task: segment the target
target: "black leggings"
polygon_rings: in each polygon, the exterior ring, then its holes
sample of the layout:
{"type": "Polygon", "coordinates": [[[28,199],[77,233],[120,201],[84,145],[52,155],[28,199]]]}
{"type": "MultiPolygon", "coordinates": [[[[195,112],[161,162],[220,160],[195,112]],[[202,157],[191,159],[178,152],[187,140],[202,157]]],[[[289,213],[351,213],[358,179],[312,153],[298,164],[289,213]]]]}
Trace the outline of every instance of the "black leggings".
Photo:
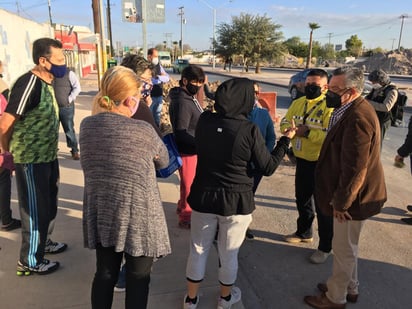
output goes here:
{"type": "MultiPolygon", "coordinates": [[[[93,282],[91,299],[92,303],[92,308],[97,309],[111,309],[113,298],[113,290],[118,278],[123,252],[115,252],[113,247],[106,248],[99,245],[96,250],[96,271],[93,282]]],[[[144,309],[147,307],[151,269],[153,262],[153,257],[148,257],[144,256],[136,257],[131,256],[125,253],[126,265],[126,292],[125,309],[144,309]]]]}

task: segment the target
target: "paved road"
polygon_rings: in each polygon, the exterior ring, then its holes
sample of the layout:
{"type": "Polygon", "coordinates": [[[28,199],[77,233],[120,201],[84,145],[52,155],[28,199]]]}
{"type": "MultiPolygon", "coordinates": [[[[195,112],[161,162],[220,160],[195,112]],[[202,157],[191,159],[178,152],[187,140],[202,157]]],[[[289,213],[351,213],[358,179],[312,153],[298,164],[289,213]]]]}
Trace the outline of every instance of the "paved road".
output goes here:
{"type": "MultiPolygon", "coordinates": [[[[303,295],[315,293],[316,283],[326,279],[331,270],[331,258],[325,265],[312,265],[306,260],[316,246],[317,238],[313,244],[293,245],[283,242],[282,236],[293,231],[297,213],[294,202],[294,168],[285,160],[273,176],[264,178],[257,192],[256,209],[252,226],[256,236],[256,240],[244,242],[239,256],[240,266],[238,284],[242,290],[243,305],[239,304],[233,309],[273,309],[308,308],[303,302],[303,295]]],[[[59,211],[54,238],[69,243],[69,250],[61,255],[49,257],[58,259],[62,264],[61,270],[49,276],[34,276],[21,278],[14,275],[20,239],[19,231],[8,233],[0,232],[0,308],[10,309],[43,308],[49,309],[72,308],[90,308],[90,285],[95,267],[94,252],[83,248],[81,219],[82,207],[83,178],[79,162],[70,159],[70,153],[64,142],[63,132],[60,132],[60,149],[61,183],[59,195],[59,211]]],[[[382,161],[384,165],[388,190],[388,201],[382,213],[367,222],[360,244],[360,297],[357,308],[389,309],[410,307],[412,296],[410,288],[412,273],[411,227],[398,220],[406,215],[405,206],[412,201],[411,177],[408,166],[401,170],[391,165],[395,150],[399,143],[389,133],[382,152],[382,161]]],[[[178,228],[175,208],[179,192],[177,175],[164,180],[158,180],[171,238],[173,253],[157,262],[154,267],[150,294],[149,309],[164,309],[182,308],[182,299],[185,292],[185,280],[184,271],[188,248],[189,232],[178,228]]],[[[211,251],[206,278],[202,285],[199,309],[215,308],[218,291],[216,252],[211,251]]],[[[84,117],[90,114],[91,103],[97,87],[94,79],[82,80],[83,91],[76,103],[76,129],[84,117]]],[[[123,308],[123,294],[116,294],[113,308],[123,308]]],[[[13,188],[12,204],[14,213],[18,216],[16,192],[13,188]]],[[[390,130],[399,130],[399,136],[405,136],[405,128],[390,130]]]]}

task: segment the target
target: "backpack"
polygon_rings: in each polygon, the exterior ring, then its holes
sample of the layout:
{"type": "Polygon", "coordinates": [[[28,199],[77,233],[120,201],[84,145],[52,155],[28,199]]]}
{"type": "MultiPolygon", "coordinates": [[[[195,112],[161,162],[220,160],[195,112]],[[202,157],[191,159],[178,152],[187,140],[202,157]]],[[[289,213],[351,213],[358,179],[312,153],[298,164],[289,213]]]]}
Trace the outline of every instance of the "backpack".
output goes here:
{"type": "Polygon", "coordinates": [[[404,108],[407,102],[408,98],[405,92],[403,91],[399,91],[398,89],[398,98],[390,112],[391,120],[391,126],[398,127],[402,124],[403,120],[404,112],[404,108]]]}

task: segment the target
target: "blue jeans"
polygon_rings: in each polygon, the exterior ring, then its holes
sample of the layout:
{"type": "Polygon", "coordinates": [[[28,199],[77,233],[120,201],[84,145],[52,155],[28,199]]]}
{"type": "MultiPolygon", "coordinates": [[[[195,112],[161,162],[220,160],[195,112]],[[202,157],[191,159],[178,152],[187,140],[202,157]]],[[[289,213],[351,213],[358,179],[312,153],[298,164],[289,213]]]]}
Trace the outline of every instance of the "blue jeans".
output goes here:
{"type": "Polygon", "coordinates": [[[163,104],[163,97],[161,96],[159,97],[152,97],[152,103],[150,107],[154,119],[157,126],[159,127],[160,125],[160,121],[163,104]]]}
{"type": "Polygon", "coordinates": [[[74,128],[74,104],[73,102],[70,106],[66,107],[59,107],[59,118],[66,136],[67,147],[71,148],[71,153],[75,153],[79,152],[77,138],[76,139],[76,134],[74,128]]]}

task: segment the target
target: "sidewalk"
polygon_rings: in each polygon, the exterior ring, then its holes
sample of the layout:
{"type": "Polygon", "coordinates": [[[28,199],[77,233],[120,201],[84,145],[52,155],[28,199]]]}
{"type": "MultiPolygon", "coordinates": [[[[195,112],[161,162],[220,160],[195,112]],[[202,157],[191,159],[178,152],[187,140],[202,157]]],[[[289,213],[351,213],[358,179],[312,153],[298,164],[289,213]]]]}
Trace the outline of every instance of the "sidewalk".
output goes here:
{"type": "MultiPolygon", "coordinates": [[[[293,245],[283,242],[283,236],[293,231],[297,214],[294,199],[294,168],[284,161],[273,176],[264,178],[258,190],[256,200],[257,207],[252,225],[256,238],[252,241],[245,241],[239,256],[239,276],[237,282],[242,291],[242,303],[237,304],[233,309],[271,309],[310,308],[303,303],[303,296],[316,293],[315,284],[327,278],[331,271],[332,258],[322,265],[308,264],[307,258],[317,246],[317,239],[311,244],[293,245]]],[[[61,261],[61,269],[48,276],[17,277],[15,269],[20,245],[20,230],[6,233],[0,231],[0,307],[6,309],[62,309],[70,308],[83,309],[90,308],[90,289],[95,267],[94,251],[83,248],[82,221],[83,178],[79,161],[72,160],[61,130],[59,148],[60,175],[59,210],[53,240],[69,243],[67,252],[48,258],[61,261]]],[[[399,169],[392,166],[393,152],[396,146],[392,140],[385,140],[382,156],[388,188],[388,201],[382,213],[367,222],[361,238],[359,269],[361,283],[360,298],[356,307],[380,309],[408,308],[412,302],[410,287],[412,275],[412,228],[398,220],[405,215],[405,205],[412,202],[411,178],[409,168],[399,169]]],[[[159,179],[159,185],[164,206],[172,247],[172,254],[156,262],[153,268],[148,309],[181,309],[186,287],[185,270],[189,241],[189,231],[178,228],[175,210],[179,194],[179,182],[176,174],[167,179],[159,179]]],[[[217,252],[212,248],[209,258],[205,281],[201,284],[199,309],[215,308],[218,295],[217,266],[217,252]]],[[[91,74],[87,80],[82,80],[82,92],[76,103],[76,129],[78,133],[81,120],[90,114],[91,104],[98,87],[91,74]]],[[[283,83],[284,78],[246,73],[262,82],[275,80],[283,83]]],[[[124,308],[124,293],[115,293],[113,305],[115,309],[124,308]]],[[[17,197],[13,183],[12,201],[13,213],[18,217],[17,197]]],[[[231,72],[239,76],[240,72],[231,72]]]]}

